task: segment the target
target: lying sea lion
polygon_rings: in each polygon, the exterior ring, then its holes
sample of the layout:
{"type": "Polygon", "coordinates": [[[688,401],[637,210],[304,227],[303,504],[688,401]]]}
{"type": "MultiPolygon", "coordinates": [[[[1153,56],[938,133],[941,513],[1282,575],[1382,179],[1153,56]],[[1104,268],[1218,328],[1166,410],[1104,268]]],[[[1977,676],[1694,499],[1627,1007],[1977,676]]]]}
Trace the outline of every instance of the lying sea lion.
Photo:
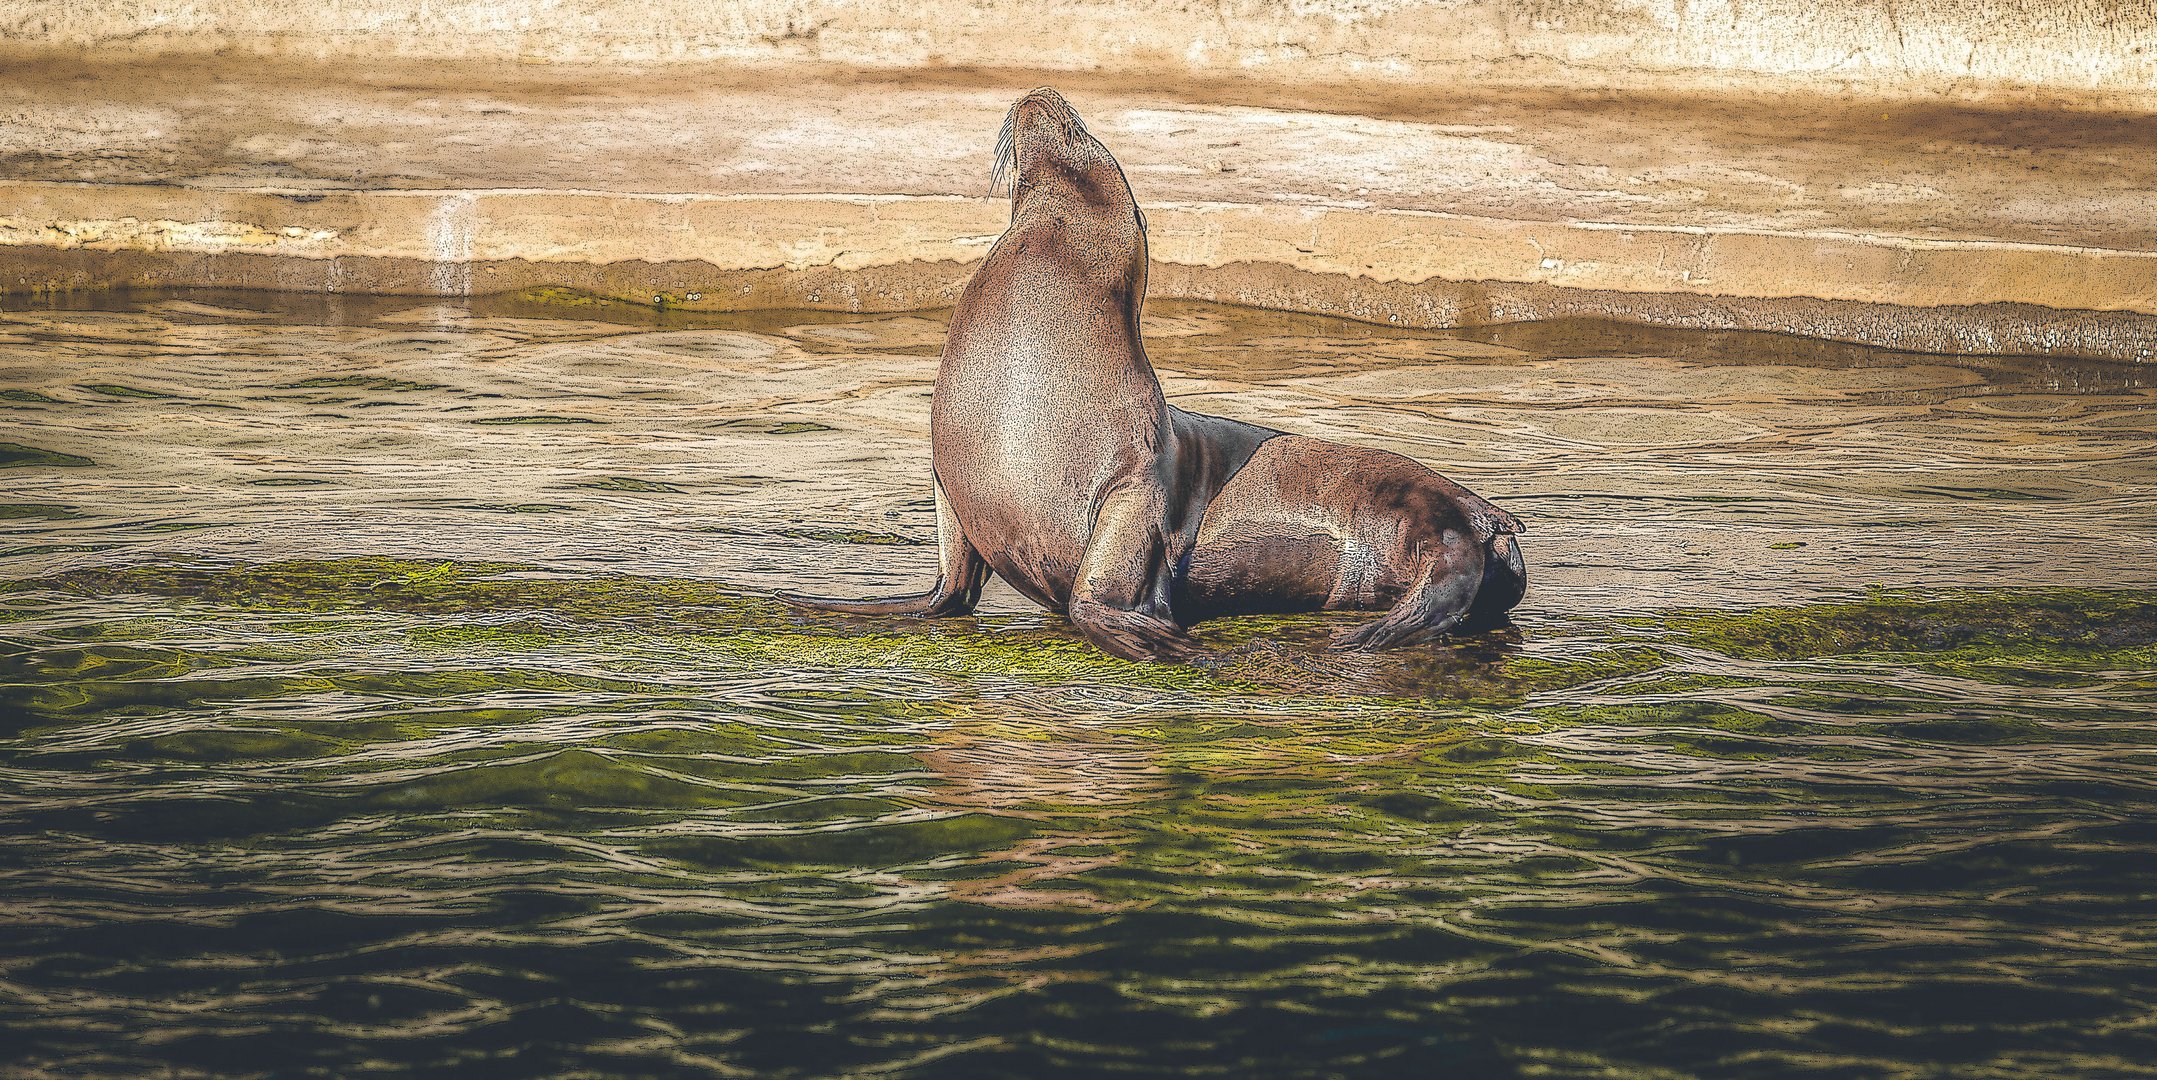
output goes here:
{"type": "Polygon", "coordinates": [[[1229,419],[1185,412],[1167,404],[1141,341],[1140,318],[1149,268],[1145,221],[1119,165],[1060,95],[1046,87],[1026,94],[1008,112],[998,144],[997,177],[1010,179],[1012,222],[963,291],[952,316],[933,398],[931,425],[939,556],[939,580],[926,594],[894,599],[836,600],[780,594],[789,603],[854,614],[964,615],[972,611],[990,571],[1045,608],[1064,612],[1085,637],[1109,653],[1132,659],[1181,658],[1195,651],[1185,627],[1202,619],[1244,613],[1390,609],[1382,618],[1337,634],[1336,647],[1373,649],[1430,641],[1458,627],[1496,622],[1524,595],[1525,575],[1514,518],[1410,458],[1303,437],[1229,419]]]}

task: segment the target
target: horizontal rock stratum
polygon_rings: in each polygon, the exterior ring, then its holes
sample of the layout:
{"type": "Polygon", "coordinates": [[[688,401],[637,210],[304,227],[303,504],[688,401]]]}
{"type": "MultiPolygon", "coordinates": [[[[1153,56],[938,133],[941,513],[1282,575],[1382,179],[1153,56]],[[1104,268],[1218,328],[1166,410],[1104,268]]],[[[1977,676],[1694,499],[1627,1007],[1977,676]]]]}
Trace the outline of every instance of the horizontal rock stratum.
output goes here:
{"type": "MultiPolygon", "coordinates": [[[[2062,353],[2157,359],[2157,127],[2138,115],[1786,96],[1718,99],[1541,90],[1380,94],[1225,81],[1157,90],[1108,76],[1069,75],[1056,80],[1124,164],[1150,220],[1154,293],[1426,326],[1583,315],[1687,326],[1777,330],[1933,351],[2062,353]]],[[[681,307],[894,310],[947,305],[1001,229],[1007,209],[985,189],[1002,111],[1039,73],[643,70],[501,64],[327,65],[199,60],[130,67],[48,59],[0,70],[0,289],[205,286],[450,295],[560,288],[681,307]]]]}
{"type": "Polygon", "coordinates": [[[12,0],[0,8],[0,51],[38,49],[131,59],[194,55],[327,59],[373,64],[385,59],[620,64],[829,64],[882,69],[1003,68],[1112,74],[1155,86],[1224,75],[1306,85],[1361,83],[1391,90],[1491,84],[1706,91],[1777,88],[1894,96],[1999,91],[2068,93],[2090,101],[2157,103],[2157,9],[2143,0],[1297,0],[782,0],[551,0],[523,3],[476,0],[12,0]]]}

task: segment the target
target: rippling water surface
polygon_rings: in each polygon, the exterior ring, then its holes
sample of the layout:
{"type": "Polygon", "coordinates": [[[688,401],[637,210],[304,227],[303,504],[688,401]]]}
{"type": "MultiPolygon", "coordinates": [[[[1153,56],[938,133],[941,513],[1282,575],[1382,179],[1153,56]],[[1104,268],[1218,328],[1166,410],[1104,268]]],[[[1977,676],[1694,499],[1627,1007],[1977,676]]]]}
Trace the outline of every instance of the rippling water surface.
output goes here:
{"type": "Polygon", "coordinates": [[[1157,365],[1180,405],[1411,453],[1526,518],[1531,590],[1511,629],[1378,659],[1324,653],[1328,617],[1209,624],[1200,663],[1160,668],[1105,659],[1005,590],[975,619],[933,624],[794,615],[759,599],[766,591],[901,592],[932,573],[926,427],[941,315],[667,319],[589,309],[194,294],[0,312],[0,803],[0,1070],[46,1074],[903,1075],[2129,1075],[2157,1062],[2157,369],[2087,362],[1915,356],[1773,338],[1564,323],[1432,334],[1200,306],[1158,305],[1148,321],[1157,365]]]}

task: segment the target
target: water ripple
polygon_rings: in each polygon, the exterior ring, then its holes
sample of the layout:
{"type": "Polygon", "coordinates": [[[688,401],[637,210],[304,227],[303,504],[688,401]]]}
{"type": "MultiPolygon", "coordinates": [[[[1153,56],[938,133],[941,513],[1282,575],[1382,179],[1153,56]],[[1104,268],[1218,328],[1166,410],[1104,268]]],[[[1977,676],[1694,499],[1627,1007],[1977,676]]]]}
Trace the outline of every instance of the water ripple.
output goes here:
{"type": "Polygon", "coordinates": [[[941,628],[818,623],[741,606],[760,589],[890,590],[927,572],[926,416],[939,316],[648,316],[225,294],[0,314],[3,440],[95,464],[12,466],[0,537],[0,891],[0,1068],[26,1075],[466,1073],[743,1076],[1158,1075],[2148,1075],[2157,1054],[2157,932],[2148,918],[2157,793],[2156,375],[2133,365],[1913,356],[1769,337],[1562,323],[1431,334],[1187,304],[1150,313],[1168,391],[1199,407],[1416,454],[1529,517],[1534,586],[1514,630],[1378,661],[1318,653],[1325,619],[1210,627],[1211,660],[1166,672],[1101,661],[1006,591],[978,619],[941,628]]]}

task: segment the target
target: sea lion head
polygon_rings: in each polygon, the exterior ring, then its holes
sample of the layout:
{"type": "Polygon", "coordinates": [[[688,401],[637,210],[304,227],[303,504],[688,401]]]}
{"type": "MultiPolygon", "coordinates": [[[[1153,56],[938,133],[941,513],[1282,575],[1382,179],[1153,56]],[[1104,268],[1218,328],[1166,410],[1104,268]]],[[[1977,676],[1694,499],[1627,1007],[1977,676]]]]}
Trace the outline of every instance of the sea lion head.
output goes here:
{"type": "Polygon", "coordinates": [[[1121,168],[1109,151],[1089,132],[1075,110],[1056,90],[1044,87],[1027,92],[1009,109],[999,137],[991,190],[1008,185],[1013,204],[1013,222],[1038,208],[1056,216],[1059,210],[1081,212],[1089,218],[1128,221],[1143,245],[1144,221],[1121,168]]]}

